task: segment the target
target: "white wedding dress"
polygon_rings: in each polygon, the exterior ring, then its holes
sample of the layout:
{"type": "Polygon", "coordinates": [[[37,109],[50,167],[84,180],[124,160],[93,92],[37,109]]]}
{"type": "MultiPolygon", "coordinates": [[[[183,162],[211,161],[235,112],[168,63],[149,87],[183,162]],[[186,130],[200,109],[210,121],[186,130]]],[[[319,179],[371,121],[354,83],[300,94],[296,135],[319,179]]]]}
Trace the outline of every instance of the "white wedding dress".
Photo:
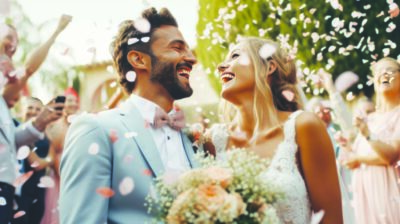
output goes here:
{"type": "MultiPolygon", "coordinates": [[[[296,157],[297,147],[298,149],[295,139],[296,132],[295,129],[295,118],[303,111],[296,111],[290,115],[284,126],[284,141],[280,143],[276,152],[267,170],[263,173],[261,178],[265,178],[266,181],[270,181],[276,184],[278,188],[282,190],[285,196],[274,205],[281,222],[286,224],[309,224],[311,220],[311,207],[305,183],[299,171],[296,157]]],[[[228,130],[226,124],[216,124],[211,130],[211,137],[216,150],[216,158],[224,160],[228,138],[228,130]]]]}

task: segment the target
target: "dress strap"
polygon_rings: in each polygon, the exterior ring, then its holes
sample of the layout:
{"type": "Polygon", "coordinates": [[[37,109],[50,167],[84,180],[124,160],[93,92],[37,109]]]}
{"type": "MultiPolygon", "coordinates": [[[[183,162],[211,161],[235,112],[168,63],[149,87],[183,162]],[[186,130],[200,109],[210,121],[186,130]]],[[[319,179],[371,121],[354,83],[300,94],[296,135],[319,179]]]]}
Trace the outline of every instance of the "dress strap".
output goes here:
{"type": "Polygon", "coordinates": [[[289,115],[288,120],[285,122],[284,127],[284,134],[285,142],[288,142],[296,144],[295,137],[296,137],[295,128],[295,124],[296,118],[304,111],[302,110],[298,110],[289,115]]]}

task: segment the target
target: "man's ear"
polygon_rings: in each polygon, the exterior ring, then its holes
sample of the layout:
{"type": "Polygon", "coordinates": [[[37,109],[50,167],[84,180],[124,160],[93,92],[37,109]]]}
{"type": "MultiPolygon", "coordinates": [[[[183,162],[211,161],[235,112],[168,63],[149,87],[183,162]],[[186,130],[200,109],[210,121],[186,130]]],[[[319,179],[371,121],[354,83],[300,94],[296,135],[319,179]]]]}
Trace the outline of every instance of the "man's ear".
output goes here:
{"type": "Polygon", "coordinates": [[[276,71],[277,67],[277,65],[275,61],[271,60],[267,63],[269,63],[269,69],[267,74],[267,78],[268,77],[276,71]]]}
{"type": "Polygon", "coordinates": [[[132,50],[127,54],[127,59],[130,64],[133,68],[143,70],[148,69],[148,66],[152,63],[150,62],[150,58],[148,55],[138,51],[132,50]]]}

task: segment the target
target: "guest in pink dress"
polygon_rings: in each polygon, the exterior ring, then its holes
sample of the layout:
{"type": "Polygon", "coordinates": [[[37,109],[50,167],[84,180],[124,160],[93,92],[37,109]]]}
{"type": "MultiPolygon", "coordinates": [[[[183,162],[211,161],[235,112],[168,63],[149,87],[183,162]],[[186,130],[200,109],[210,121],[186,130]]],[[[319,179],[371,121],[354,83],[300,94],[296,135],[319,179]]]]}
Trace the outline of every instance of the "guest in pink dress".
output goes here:
{"type": "Polygon", "coordinates": [[[399,176],[396,170],[396,166],[399,159],[400,149],[400,64],[395,60],[391,58],[383,58],[372,66],[377,103],[376,112],[372,113],[363,119],[359,117],[355,119],[355,126],[359,129],[359,133],[352,146],[353,153],[345,163],[349,168],[354,170],[353,179],[353,190],[355,214],[357,224],[400,224],[400,193],[399,176]]]}

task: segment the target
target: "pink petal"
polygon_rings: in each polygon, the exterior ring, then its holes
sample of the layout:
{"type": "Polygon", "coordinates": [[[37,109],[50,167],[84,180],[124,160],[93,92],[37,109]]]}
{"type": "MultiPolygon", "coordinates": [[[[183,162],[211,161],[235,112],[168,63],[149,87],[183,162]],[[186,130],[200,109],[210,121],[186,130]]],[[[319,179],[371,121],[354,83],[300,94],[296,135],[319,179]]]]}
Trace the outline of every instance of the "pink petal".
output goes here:
{"type": "Polygon", "coordinates": [[[115,193],[111,188],[107,187],[100,187],[96,189],[96,193],[104,197],[104,198],[108,198],[112,197],[115,193]]]}
{"type": "Polygon", "coordinates": [[[148,176],[152,176],[152,171],[148,169],[145,169],[143,172],[144,175],[148,176]]]}
{"type": "Polygon", "coordinates": [[[19,212],[15,213],[13,218],[16,219],[25,215],[27,213],[24,211],[17,211],[19,212]]]}
{"type": "Polygon", "coordinates": [[[118,139],[118,136],[117,131],[112,129],[111,131],[110,129],[110,138],[111,142],[115,143],[118,139]]]}
{"type": "Polygon", "coordinates": [[[292,102],[294,99],[295,95],[292,91],[288,90],[284,90],[283,89],[282,94],[289,102],[292,102]]]}

